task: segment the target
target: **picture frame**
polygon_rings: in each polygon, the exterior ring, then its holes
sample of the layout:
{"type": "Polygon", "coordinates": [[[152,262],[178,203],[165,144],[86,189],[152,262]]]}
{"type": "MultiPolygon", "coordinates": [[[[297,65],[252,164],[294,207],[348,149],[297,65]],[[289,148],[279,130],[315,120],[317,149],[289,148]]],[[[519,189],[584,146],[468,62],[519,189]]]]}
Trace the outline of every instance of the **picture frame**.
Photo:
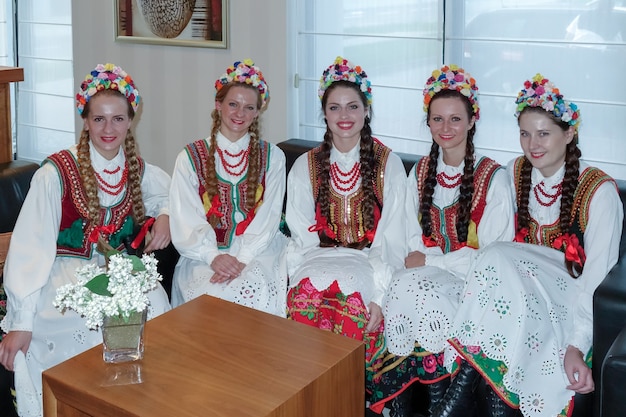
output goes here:
{"type": "Polygon", "coordinates": [[[220,48],[225,50],[228,46],[228,0],[115,0],[114,20],[115,24],[115,41],[178,46],[220,48]]]}

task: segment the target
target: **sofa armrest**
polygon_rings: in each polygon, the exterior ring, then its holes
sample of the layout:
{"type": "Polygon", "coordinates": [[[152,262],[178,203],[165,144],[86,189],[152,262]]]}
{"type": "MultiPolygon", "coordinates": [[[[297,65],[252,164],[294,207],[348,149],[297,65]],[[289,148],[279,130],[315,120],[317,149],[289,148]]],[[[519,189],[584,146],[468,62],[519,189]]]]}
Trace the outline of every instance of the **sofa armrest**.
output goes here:
{"type": "Polygon", "coordinates": [[[21,161],[11,161],[4,163],[0,163],[0,203],[0,233],[12,231],[25,198],[30,186],[30,182],[39,165],[33,162],[21,161]]]}
{"type": "Polygon", "coordinates": [[[601,375],[601,384],[602,388],[598,395],[600,404],[600,416],[605,417],[620,417],[624,415],[624,387],[626,387],[626,326],[620,333],[613,343],[608,352],[602,366],[601,375]]]}
{"type": "Polygon", "coordinates": [[[615,339],[626,326],[626,262],[619,261],[613,268],[595,291],[593,301],[594,316],[593,329],[593,369],[599,372],[605,357],[615,339]]]}

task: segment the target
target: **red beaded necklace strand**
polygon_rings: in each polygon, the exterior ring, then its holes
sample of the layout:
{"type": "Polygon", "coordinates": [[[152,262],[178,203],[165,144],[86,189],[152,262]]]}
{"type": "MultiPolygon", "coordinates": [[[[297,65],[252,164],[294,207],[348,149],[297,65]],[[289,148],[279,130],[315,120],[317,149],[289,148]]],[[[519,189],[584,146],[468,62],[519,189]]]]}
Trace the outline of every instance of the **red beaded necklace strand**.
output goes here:
{"type": "Polygon", "coordinates": [[[339,167],[336,162],[331,164],[330,171],[330,175],[333,186],[338,190],[345,192],[352,191],[350,190],[354,189],[360,177],[360,162],[356,162],[351,169],[347,172],[342,171],[339,167]]]}
{"type": "Polygon", "coordinates": [[[553,194],[549,194],[545,189],[545,185],[543,181],[542,181],[534,187],[533,190],[536,199],[539,204],[545,207],[548,207],[554,204],[558,198],[562,193],[562,183],[553,186],[550,188],[556,192],[553,194]],[[542,196],[548,199],[547,203],[541,200],[542,196]]]}
{"type": "Polygon", "coordinates": [[[456,175],[450,176],[443,172],[441,172],[436,175],[436,177],[438,184],[445,188],[449,188],[450,189],[455,188],[461,184],[462,180],[461,173],[457,173],[456,175]]]}
{"type": "MultiPolygon", "coordinates": [[[[100,189],[107,194],[114,196],[119,195],[122,191],[127,182],[128,178],[128,166],[126,163],[123,171],[122,176],[119,182],[115,184],[112,184],[103,179],[99,173],[94,171],[100,189]]],[[[116,170],[111,171],[107,170],[102,171],[108,174],[113,174],[119,172],[120,168],[119,165],[116,170]]]]}
{"type": "Polygon", "coordinates": [[[243,150],[236,154],[233,154],[226,150],[222,150],[218,145],[217,147],[217,151],[221,161],[222,165],[227,173],[233,176],[240,176],[247,170],[249,161],[249,146],[247,149],[243,150]],[[225,154],[230,158],[239,158],[238,162],[232,164],[226,161],[225,154]]]}

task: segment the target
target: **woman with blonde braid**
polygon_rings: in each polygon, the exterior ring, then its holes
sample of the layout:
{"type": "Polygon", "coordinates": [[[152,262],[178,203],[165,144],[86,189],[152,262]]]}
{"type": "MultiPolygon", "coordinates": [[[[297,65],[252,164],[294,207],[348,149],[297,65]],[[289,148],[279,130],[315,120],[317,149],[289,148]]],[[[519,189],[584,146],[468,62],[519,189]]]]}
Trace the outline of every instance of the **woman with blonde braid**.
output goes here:
{"type": "MultiPolygon", "coordinates": [[[[0,344],[0,363],[9,370],[14,370],[18,409],[20,416],[41,416],[41,372],[102,342],[101,332],[88,330],[82,317],[71,310],[61,313],[54,306],[57,288],[75,281],[75,270],[89,263],[102,265],[106,262],[101,251],[106,248],[125,249],[124,240],[133,235],[134,230],[150,224],[146,222],[148,216],[156,217],[152,229],[152,239],[145,248],[146,252],[167,247],[170,241],[168,207],[169,176],[162,170],[145,162],[139,155],[134,137],[130,130],[139,101],[139,94],[130,76],[119,67],[111,64],[97,66],[84,80],[77,95],[77,109],[85,123],[78,144],[48,157],[33,177],[30,188],[15,226],[5,267],[4,282],[8,298],[7,314],[0,325],[8,333],[0,344]]],[[[151,304],[148,311],[149,319],[170,309],[166,292],[160,286],[149,293],[151,304]]]]}
{"type": "Polygon", "coordinates": [[[337,58],[322,74],[318,94],[320,98],[326,129],[322,144],[297,159],[289,173],[286,218],[292,237],[287,253],[287,264],[289,272],[288,318],[362,341],[366,344],[366,369],[384,347],[381,301],[394,270],[401,267],[405,253],[403,208],[406,173],[399,157],[372,136],[370,124],[372,96],[370,82],[362,68],[341,57],[337,58]]]}
{"type": "Polygon", "coordinates": [[[286,239],[279,231],[285,188],[285,156],[278,147],[260,139],[259,118],[269,102],[268,86],[259,68],[250,59],[234,63],[216,82],[215,108],[212,113],[213,124],[210,137],[188,144],[178,156],[173,175],[171,191],[171,227],[173,243],[181,255],[174,274],[171,303],[176,306],[205,293],[246,306],[281,316],[285,315],[286,276],[280,273],[279,261],[286,239]]]}
{"type": "Polygon", "coordinates": [[[524,154],[509,163],[508,171],[515,190],[517,205],[517,230],[515,242],[497,242],[483,249],[470,268],[459,308],[451,327],[451,336],[445,355],[446,366],[458,372],[434,416],[440,417],[465,416],[474,401],[478,399],[479,415],[489,417],[522,416],[529,417],[571,415],[574,393],[584,394],[595,390],[591,372],[586,362],[591,349],[593,322],[592,298],[596,288],[617,261],[622,227],[623,210],[615,182],[604,172],[581,161],[581,152],[577,145],[581,115],[576,105],[566,100],[552,82],[539,74],[525,82],[515,101],[520,143],[524,154]]]}

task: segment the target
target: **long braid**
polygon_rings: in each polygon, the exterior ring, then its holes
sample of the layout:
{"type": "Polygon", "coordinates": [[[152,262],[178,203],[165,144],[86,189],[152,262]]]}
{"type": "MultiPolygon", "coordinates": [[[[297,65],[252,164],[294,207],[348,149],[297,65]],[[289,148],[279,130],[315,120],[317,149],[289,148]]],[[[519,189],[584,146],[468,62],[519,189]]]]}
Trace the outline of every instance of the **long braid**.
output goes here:
{"type": "MultiPolygon", "coordinates": [[[[574,196],[579,183],[578,179],[579,175],[580,162],[581,152],[577,145],[577,133],[575,133],[574,138],[566,147],[565,164],[565,170],[562,185],[562,192],[560,212],[560,225],[561,233],[568,233],[572,222],[572,209],[574,202],[574,196]]],[[[583,267],[572,261],[566,259],[565,264],[568,271],[572,277],[577,278],[582,273],[583,267]]]]}
{"type": "MultiPolygon", "coordinates": [[[[213,122],[209,142],[208,156],[205,162],[205,174],[206,172],[205,180],[207,196],[209,201],[212,201],[214,196],[219,193],[215,161],[215,154],[217,150],[217,134],[221,126],[221,117],[218,110],[214,109],[211,114],[213,122]]],[[[212,227],[215,227],[220,221],[216,215],[212,215],[208,220],[212,227]]]]}
{"type": "Polygon", "coordinates": [[[361,186],[364,194],[364,198],[362,205],[363,226],[365,230],[373,230],[375,220],[374,216],[374,208],[377,203],[374,189],[374,185],[376,181],[375,174],[376,163],[373,146],[373,140],[371,134],[372,133],[370,123],[369,116],[366,115],[364,125],[361,131],[360,148],[360,162],[361,186]]]}
{"type": "Polygon", "coordinates": [[[519,230],[530,227],[529,199],[531,188],[531,174],[533,166],[529,160],[524,155],[522,162],[521,172],[519,180],[519,184],[516,184],[517,192],[517,230],[519,230]]]}
{"type": "Polygon", "coordinates": [[[127,192],[129,192],[131,196],[133,215],[136,225],[143,225],[145,221],[145,208],[141,188],[141,176],[137,145],[134,137],[131,131],[128,130],[124,144],[126,160],[128,165],[128,179],[127,192]]]}
{"type": "Polygon", "coordinates": [[[471,210],[474,188],[474,163],[475,161],[473,139],[473,129],[468,134],[466,145],[466,152],[464,160],[464,171],[462,181],[459,190],[459,208],[457,214],[457,221],[456,228],[459,242],[466,242],[468,237],[468,232],[471,215],[471,210]]]}
{"type": "Polygon", "coordinates": [[[319,182],[319,187],[317,199],[322,216],[330,221],[330,156],[332,145],[332,133],[327,125],[320,151],[317,155],[318,163],[320,167],[319,182]]]}
{"type": "MultiPolygon", "coordinates": [[[[77,159],[79,172],[87,200],[88,220],[89,224],[99,226],[101,215],[100,213],[101,209],[98,193],[98,185],[94,170],[91,162],[89,142],[89,132],[83,128],[77,147],[77,159]]],[[[106,253],[110,248],[107,242],[100,235],[97,244],[97,250],[102,253],[106,253]]]]}
{"type": "Polygon", "coordinates": [[[259,186],[261,174],[260,173],[261,162],[260,157],[261,156],[260,147],[259,120],[257,116],[249,127],[250,139],[249,147],[250,151],[249,156],[249,163],[247,173],[246,207],[245,205],[246,212],[250,210],[254,207],[255,203],[256,192],[259,186]]]}
{"type": "Polygon", "coordinates": [[[429,155],[427,174],[424,182],[419,210],[420,216],[420,224],[423,231],[423,235],[428,237],[432,235],[432,220],[430,211],[432,206],[435,187],[437,183],[436,177],[437,169],[437,164],[439,153],[439,145],[433,141],[429,155]]]}

